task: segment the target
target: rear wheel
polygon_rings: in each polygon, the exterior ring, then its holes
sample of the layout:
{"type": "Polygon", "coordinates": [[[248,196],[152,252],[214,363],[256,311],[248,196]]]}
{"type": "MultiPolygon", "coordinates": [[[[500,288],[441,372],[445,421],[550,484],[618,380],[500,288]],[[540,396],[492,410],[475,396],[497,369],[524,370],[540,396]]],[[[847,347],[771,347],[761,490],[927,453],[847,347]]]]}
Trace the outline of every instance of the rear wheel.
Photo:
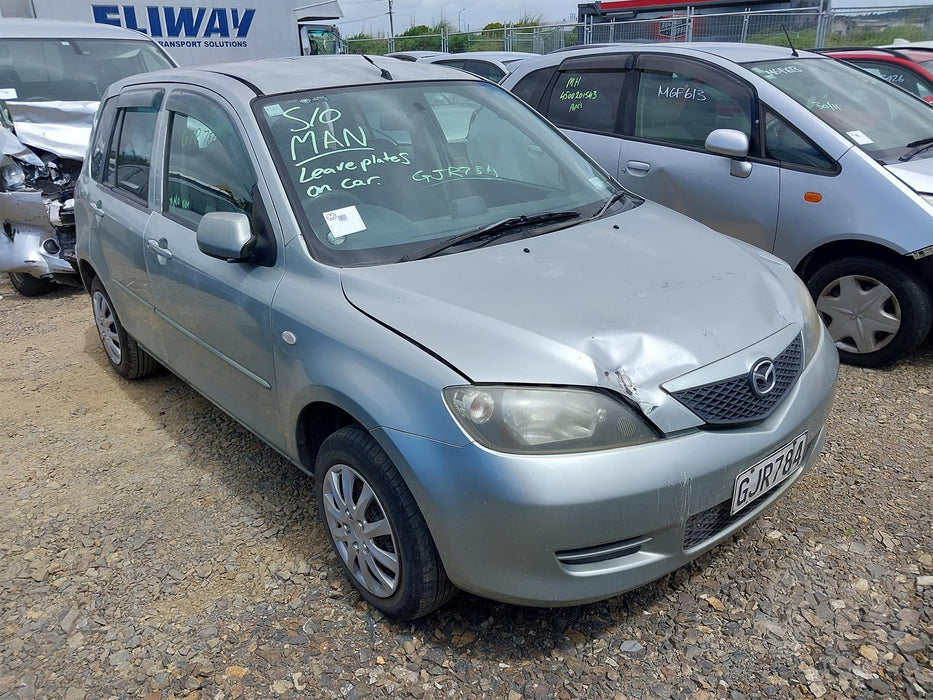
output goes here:
{"type": "Polygon", "coordinates": [[[448,601],[455,591],[447,576],[426,524],[411,493],[386,454],[369,434],[358,426],[347,426],[330,435],[322,444],[315,467],[316,493],[322,519],[333,547],[349,580],[370,604],[391,617],[409,620],[428,614],[448,601]]]}
{"type": "Polygon", "coordinates": [[[49,279],[36,277],[27,273],[20,273],[10,272],[9,277],[12,285],[20,295],[30,297],[43,295],[51,292],[54,287],[54,283],[49,279]]]}
{"type": "Polygon", "coordinates": [[[820,268],[809,278],[807,285],[814,298],[817,309],[838,349],[842,362],[867,367],[880,367],[896,361],[917,348],[929,332],[933,313],[929,289],[909,266],[870,257],[852,256],[830,262],[820,268]]]}
{"type": "Polygon", "coordinates": [[[99,279],[95,278],[91,285],[92,306],[95,323],[97,327],[103,348],[110,364],[116,373],[128,379],[138,379],[153,373],[158,366],[154,359],[138,345],[137,341],[124,330],[117,316],[110,298],[99,279]]]}

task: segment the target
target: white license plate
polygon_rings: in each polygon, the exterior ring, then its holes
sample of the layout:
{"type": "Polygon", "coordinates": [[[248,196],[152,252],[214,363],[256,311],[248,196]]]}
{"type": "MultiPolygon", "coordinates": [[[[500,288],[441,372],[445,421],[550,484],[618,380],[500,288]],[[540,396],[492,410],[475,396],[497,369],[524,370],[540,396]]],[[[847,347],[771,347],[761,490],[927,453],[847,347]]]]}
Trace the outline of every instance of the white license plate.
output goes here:
{"type": "Polygon", "coordinates": [[[764,459],[750,467],[738,475],[735,480],[731,511],[733,515],[742,510],[792,475],[801,465],[805,451],[807,433],[805,432],[791,442],[783,446],[764,459]]]}

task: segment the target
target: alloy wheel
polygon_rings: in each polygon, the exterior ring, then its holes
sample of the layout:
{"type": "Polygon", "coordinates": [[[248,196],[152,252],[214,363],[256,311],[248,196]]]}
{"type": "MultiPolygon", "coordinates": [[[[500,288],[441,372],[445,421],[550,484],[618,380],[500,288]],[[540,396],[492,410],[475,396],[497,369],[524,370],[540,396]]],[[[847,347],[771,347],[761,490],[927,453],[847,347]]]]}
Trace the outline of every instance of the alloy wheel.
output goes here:
{"type": "Polygon", "coordinates": [[[323,512],[336,549],[350,573],[365,590],[375,596],[383,598],[391,596],[398,587],[400,580],[400,565],[396,540],[391,524],[379,499],[368,482],[357,471],[345,464],[334,464],[324,476],[323,491],[323,512]]]}
{"type": "Polygon", "coordinates": [[[99,292],[95,292],[92,303],[94,319],[100,335],[103,347],[113,365],[119,365],[122,358],[122,352],[116,318],[114,313],[106,296],[99,292]]]}

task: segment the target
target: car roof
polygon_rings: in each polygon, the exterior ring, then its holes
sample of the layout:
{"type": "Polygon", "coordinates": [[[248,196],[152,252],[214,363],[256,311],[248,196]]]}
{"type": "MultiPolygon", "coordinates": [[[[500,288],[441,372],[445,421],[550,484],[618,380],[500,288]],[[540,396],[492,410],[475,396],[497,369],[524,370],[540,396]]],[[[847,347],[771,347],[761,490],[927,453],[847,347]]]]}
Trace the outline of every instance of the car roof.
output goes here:
{"type": "Polygon", "coordinates": [[[427,62],[432,62],[432,59],[457,59],[461,58],[476,59],[490,59],[495,61],[512,60],[524,58],[530,58],[539,56],[539,54],[524,52],[496,51],[472,51],[449,54],[445,54],[427,59],[427,62]]]}
{"type": "MultiPolygon", "coordinates": [[[[717,42],[678,42],[676,43],[623,43],[595,46],[591,48],[582,47],[574,51],[554,52],[546,55],[548,60],[544,61],[531,60],[522,64],[526,69],[530,66],[552,65],[584,56],[619,53],[634,53],[643,52],[666,53],[701,58],[713,56],[738,64],[751,62],[792,58],[792,49],[785,47],[766,45],[717,42]]],[[[818,54],[798,49],[798,57],[832,60],[818,54]]]]}
{"type": "Polygon", "coordinates": [[[96,39],[101,38],[138,40],[148,42],[152,41],[149,37],[139,32],[109,25],[86,22],[81,22],[54,20],[44,20],[17,18],[0,18],[0,38],[5,39],[35,38],[70,39],[96,39]]]}
{"type": "Polygon", "coordinates": [[[163,70],[131,76],[114,84],[119,88],[127,85],[157,82],[215,83],[218,76],[225,76],[251,87],[263,95],[308,90],[376,84],[381,85],[403,82],[441,80],[482,80],[460,70],[418,61],[413,62],[380,56],[366,57],[359,55],[320,55],[312,56],[264,59],[163,70]]]}

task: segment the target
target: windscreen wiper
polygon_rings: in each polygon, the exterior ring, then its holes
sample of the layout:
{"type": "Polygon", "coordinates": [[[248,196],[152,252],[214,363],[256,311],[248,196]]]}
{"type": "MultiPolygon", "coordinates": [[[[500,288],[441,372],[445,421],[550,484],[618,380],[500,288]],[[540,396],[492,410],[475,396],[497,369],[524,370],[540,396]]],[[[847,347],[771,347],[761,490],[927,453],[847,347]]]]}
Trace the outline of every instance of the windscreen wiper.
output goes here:
{"type": "Polygon", "coordinates": [[[628,196],[628,192],[622,191],[611,196],[596,213],[590,219],[600,219],[612,205],[622,199],[628,196]]]}
{"type": "Polygon", "coordinates": [[[906,144],[906,147],[915,150],[910,151],[899,158],[900,161],[904,162],[908,161],[917,155],[933,147],[933,136],[921,139],[906,144]]]}
{"type": "Polygon", "coordinates": [[[402,262],[429,258],[457,245],[472,241],[491,240],[513,232],[517,229],[528,226],[577,218],[580,214],[576,211],[556,211],[507,218],[473,230],[468,231],[453,237],[425,247],[403,257],[402,262]]]}

